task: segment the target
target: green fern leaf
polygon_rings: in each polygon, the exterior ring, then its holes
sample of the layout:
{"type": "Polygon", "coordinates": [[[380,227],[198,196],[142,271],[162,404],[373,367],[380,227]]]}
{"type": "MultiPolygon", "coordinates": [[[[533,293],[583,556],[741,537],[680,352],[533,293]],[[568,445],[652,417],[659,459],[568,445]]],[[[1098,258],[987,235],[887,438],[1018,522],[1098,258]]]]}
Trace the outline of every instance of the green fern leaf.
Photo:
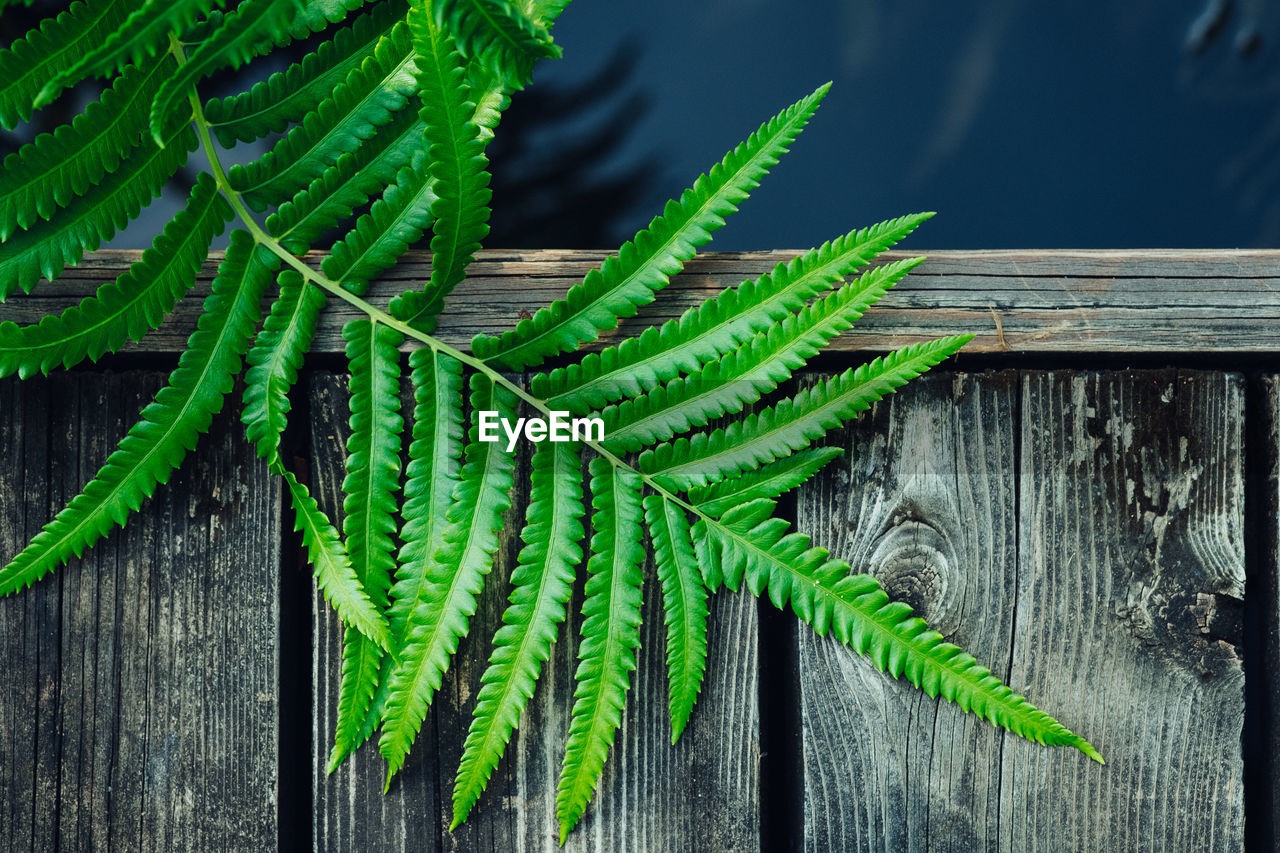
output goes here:
{"type": "Polygon", "coordinates": [[[118,169],[60,211],[51,222],[40,221],[0,242],[0,303],[17,288],[29,293],[41,276],[51,281],[57,278],[66,266],[78,263],[86,250],[92,251],[137,215],[161,190],[166,182],[186,161],[188,153],[196,147],[196,135],[189,125],[175,126],[166,148],[156,148],[149,139],[127,157],[118,169]]]}
{"type": "Polygon", "coordinates": [[[664,496],[650,494],[643,502],[646,522],[654,547],[654,553],[662,586],[663,606],[667,630],[667,659],[669,683],[669,705],[672,727],[672,743],[676,743],[687,724],[699,694],[706,666],[708,606],[707,593],[700,573],[688,522],[683,510],[664,496]]]}
{"type": "Polygon", "coordinates": [[[0,240],[7,240],[16,230],[29,228],[38,218],[49,220],[107,174],[116,170],[139,141],[139,135],[145,124],[147,106],[164,76],[174,73],[174,61],[166,57],[139,67],[130,67],[99,100],[92,103],[68,125],[61,125],[51,134],[41,134],[18,151],[4,158],[3,171],[0,175],[0,240]]]}
{"type": "Polygon", "coordinates": [[[584,514],[580,452],[576,443],[541,443],[533,455],[532,492],[521,537],[524,544],[511,578],[512,590],[484,676],[454,785],[452,830],[461,825],[484,790],[525,707],[566,613],[566,605],[571,595],[575,569],[583,557],[580,543],[585,533],[580,520],[584,514]]]}
{"type": "Polygon", "coordinates": [[[689,491],[689,500],[700,513],[717,518],[734,507],[763,498],[775,498],[795,488],[806,481],[832,460],[842,455],[843,451],[836,447],[820,447],[800,451],[735,477],[718,481],[706,487],[695,487],[689,491]]]}
{"type": "Polygon", "coordinates": [[[204,106],[205,115],[212,131],[226,148],[240,141],[249,142],[270,134],[282,132],[318,106],[325,98],[372,54],[377,43],[405,14],[408,6],[400,0],[385,0],[373,5],[368,12],[357,17],[350,25],[335,32],[334,36],[285,70],[256,83],[248,90],[231,97],[210,99],[204,106]]]}
{"type": "Polygon", "coordinates": [[[357,292],[363,291],[371,280],[394,263],[410,246],[420,240],[431,221],[430,209],[435,197],[424,153],[419,153],[410,166],[402,168],[380,198],[357,221],[353,229],[337,243],[322,263],[322,269],[329,278],[340,281],[349,289],[358,288],[357,292]]]}
{"type": "Polygon", "coordinates": [[[170,32],[181,32],[212,8],[215,0],[146,0],[121,25],[85,53],[81,54],[76,62],[61,72],[40,89],[33,102],[37,108],[48,104],[64,89],[90,77],[110,75],[128,64],[140,64],[166,50],[170,32]]]}
{"type": "Polygon", "coordinates": [[[484,150],[486,141],[473,120],[477,106],[464,98],[467,91],[463,61],[451,36],[436,23],[430,7],[415,5],[408,16],[417,58],[419,92],[422,103],[420,115],[428,148],[428,170],[434,181],[432,256],[432,276],[425,292],[411,291],[391,301],[391,313],[405,323],[427,330],[433,327],[446,295],[465,277],[465,270],[489,230],[490,179],[484,150]]]}
{"type": "Polygon", "coordinates": [[[521,89],[529,82],[535,62],[540,58],[560,56],[562,52],[542,25],[532,20],[506,0],[439,0],[440,16],[454,36],[463,54],[483,68],[490,76],[503,82],[507,88],[521,89]]]}
{"type": "Polygon", "coordinates": [[[21,327],[12,322],[0,322],[0,378],[16,372],[23,379],[39,371],[46,374],[55,366],[70,367],[87,357],[94,362],[106,352],[113,352],[130,340],[137,341],[158,325],[194,283],[213,237],[221,233],[234,214],[207,174],[199,176],[187,204],[164,229],[154,243],[130,269],[115,280],[100,287],[95,295],[65,310],[61,315],[44,317],[39,323],[21,327]]]}
{"type": "MultiPolygon", "coordinates": [[[[345,494],[343,530],[351,563],[367,595],[379,611],[385,610],[394,567],[395,493],[398,489],[400,440],[403,422],[399,409],[399,345],[403,338],[397,331],[364,319],[348,322],[343,331],[351,373],[351,434],[347,444],[347,473],[342,487],[345,494]]],[[[368,721],[383,656],[382,648],[362,634],[349,628],[344,638],[343,669],[333,751],[329,762],[332,770],[372,729],[368,721]]]]}
{"type": "Polygon", "coordinates": [[[291,405],[287,396],[296,381],[298,370],[311,343],[320,311],[326,300],[325,291],[307,283],[296,270],[284,270],[278,278],[280,293],[248,354],[242,418],[248,439],[255,445],[258,455],[270,464],[277,464],[280,439],[286,427],[291,405]]]}
{"type": "Polygon", "coordinates": [[[651,302],[655,295],[711,235],[759,183],[803,129],[829,89],[829,83],[772,118],[675,200],[669,201],[661,215],[581,283],[570,289],[564,299],[555,301],[498,338],[479,336],[472,342],[472,353],[494,364],[516,369],[541,363],[546,357],[570,351],[597,338],[600,332],[614,328],[620,318],[633,316],[638,306],[651,302]]]}
{"type": "Polygon", "coordinates": [[[640,637],[644,550],[641,544],[641,479],[635,472],[598,457],[590,462],[593,534],[583,609],[582,639],[579,647],[574,706],[556,802],[561,846],[582,815],[598,781],[619,724],[640,637]]]}
{"type": "Polygon", "coordinates": [[[386,620],[370,600],[348,559],[336,530],[306,489],[292,473],[277,465],[273,468],[285,479],[295,516],[295,530],[301,534],[309,562],[314,566],[318,587],[344,623],[384,650],[389,647],[389,634],[386,620]]]}
{"type": "Polygon", "coordinates": [[[608,407],[602,414],[607,449],[616,453],[631,452],[686,431],[703,426],[721,415],[736,413],[778,387],[838,334],[852,326],[865,310],[922,260],[913,259],[889,264],[866,273],[857,280],[807,306],[691,376],[675,380],[647,394],[608,407]]]}
{"type": "Polygon", "coordinates": [[[140,5],[141,0],[77,0],[66,10],[54,17],[46,18],[38,27],[12,43],[8,49],[0,50],[0,126],[10,129],[33,117],[35,96],[43,86],[72,65],[92,47],[101,43],[104,37],[123,23],[128,14],[140,5]]]}
{"type": "MultiPolygon", "coordinates": [[[[514,459],[501,442],[480,442],[478,421],[473,419],[460,480],[453,494],[442,542],[429,567],[424,605],[410,618],[400,659],[391,679],[379,749],[388,762],[387,788],[405,760],[459,640],[466,634],[485,577],[491,569],[504,513],[510,504],[514,459]]],[[[500,418],[514,419],[516,397],[483,374],[473,374],[471,381],[472,412],[496,411],[500,418]]]]}
{"type": "Polygon", "coordinates": [[[129,516],[160,484],[165,483],[222,406],[224,395],[230,390],[259,312],[264,287],[277,260],[264,249],[256,248],[246,232],[236,231],[199,321],[169,381],[85,489],[0,572],[0,595],[10,594],[34,583],[55,567],[78,555],[129,516]]]}
{"type": "Polygon", "coordinates": [[[972,657],[931,629],[903,603],[891,601],[871,575],[854,575],[846,562],[830,558],[825,548],[811,548],[808,535],[787,532],[788,522],[772,517],[773,501],[759,500],[730,511],[719,521],[700,521],[695,528],[700,564],[712,568],[709,584],[721,577],[730,588],[736,588],[744,576],[753,594],[767,593],[776,607],[789,607],[821,636],[831,631],[838,640],[867,656],[877,668],[897,678],[904,677],[932,697],[940,696],[972,713],[1022,737],[1044,744],[1073,746],[1100,763],[1102,759],[1094,747],[1004,685],[972,657]]]}
{"type": "Polygon", "coordinates": [[[154,100],[150,116],[151,136],[158,146],[163,144],[164,125],[178,103],[187,99],[189,89],[213,72],[226,67],[238,68],[259,53],[273,45],[282,45],[290,41],[289,26],[299,6],[298,0],[243,0],[230,15],[222,16],[217,27],[190,56],[177,73],[167,78],[154,100]]]}
{"type": "MultiPolygon", "coordinates": [[[[419,150],[413,154],[413,163],[397,172],[394,184],[388,185],[382,197],[372,205],[368,213],[361,216],[353,229],[336,244],[322,264],[325,274],[357,293],[362,292],[370,280],[395,263],[399,256],[419,240],[431,222],[431,209],[436,197],[425,153],[419,150]]],[[[490,88],[479,92],[474,119],[482,134],[491,137],[501,111],[508,101],[500,89],[490,88]]],[[[426,126],[419,121],[405,134],[421,136],[426,126]]]]}
{"type": "Polygon", "coordinates": [[[232,166],[228,174],[229,183],[255,209],[260,210],[287,199],[323,173],[324,169],[335,164],[341,155],[355,150],[379,128],[391,122],[404,108],[415,87],[415,69],[412,43],[407,25],[399,23],[375,45],[374,52],[327,97],[267,153],[249,164],[232,166]]]}
{"type": "Polygon", "coordinates": [[[726,428],[663,444],[640,455],[640,471],[654,476],[655,483],[681,491],[753,468],[799,450],[902,385],[959,350],[973,335],[962,335],[909,346],[783,400],[726,428]]]}
{"type": "Polygon", "coordinates": [[[683,372],[690,373],[747,342],[756,333],[770,329],[786,317],[799,311],[806,303],[911,233],[933,213],[924,213],[892,220],[842,236],[777,267],[759,278],[725,290],[679,317],[596,353],[588,353],[579,362],[533,377],[531,389],[555,408],[583,414],[615,400],[636,395],[683,372]]]}
{"type": "Polygon", "coordinates": [[[460,475],[459,459],[462,455],[462,364],[452,357],[428,348],[415,350],[410,356],[411,376],[415,401],[413,427],[404,492],[402,542],[389,616],[397,652],[404,641],[408,626],[422,617],[419,608],[430,604],[424,596],[431,559],[447,528],[447,515],[460,475]]]}

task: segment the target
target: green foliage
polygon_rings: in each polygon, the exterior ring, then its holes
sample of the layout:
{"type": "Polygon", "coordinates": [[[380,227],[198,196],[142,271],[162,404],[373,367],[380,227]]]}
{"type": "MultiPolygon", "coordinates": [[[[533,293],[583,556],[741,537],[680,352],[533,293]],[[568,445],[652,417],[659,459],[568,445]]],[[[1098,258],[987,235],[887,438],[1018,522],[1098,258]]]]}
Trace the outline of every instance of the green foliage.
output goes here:
{"type": "Polygon", "coordinates": [[[210,159],[183,208],[130,270],[67,311],[26,326],[0,321],[0,374],[25,377],[102,356],[156,328],[193,284],[211,243],[233,217],[241,220],[175,372],[96,476],[0,573],[0,594],[17,592],[77,555],[125,519],[168,478],[226,400],[248,351],[241,416],[249,440],[283,484],[319,588],[345,627],[341,685],[330,770],[373,735],[388,764],[387,785],[403,766],[492,573],[522,461],[501,442],[482,440],[480,413],[598,415],[607,427],[604,439],[539,444],[533,453],[519,555],[455,780],[453,828],[474,809],[518,724],[566,615],[590,528],[575,697],[556,804],[562,842],[586,811],[620,723],[639,641],[647,537],[662,594],[672,740],[692,724],[705,669],[710,598],[721,587],[747,587],[857,650],[878,666],[1024,737],[1097,755],[1092,746],[1031,705],[862,576],[774,518],[774,500],[805,481],[840,453],[811,444],[963,346],[967,335],[912,345],[786,397],[782,384],[915,267],[917,258],[861,269],[929,218],[921,213],[845,234],[662,323],[591,354],[578,351],[652,299],[741,204],[814,116],[826,85],[763,124],[566,295],[499,337],[478,337],[467,354],[430,335],[447,294],[460,285],[488,229],[490,192],[486,149],[512,93],[529,81],[535,60],[560,53],[548,32],[568,0],[388,0],[247,0],[224,12],[211,0],[79,0],[0,53],[0,125],[13,126],[87,76],[110,77],[109,88],[77,117],[6,158],[0,180],[0,301],[53,279],[138,215],[199,144],[210,159]],[[292,413],[290,394],[330,297],[358,312],[343,330],[350,371],[350,421],[341,533],[284,463],[281,445],[292,413]],[[338,23],[310,56],[237,95],[205,102],[198,91],[206,76],[338,23]],[[431,280],[376,307],[362,298],[370,282],[430,231],[431,280]],[[224,173],[216,144],[283,134],[262,157],[224,173]],[[406,468],[402,472],[402,348],[407,346],[413,400],[406,468]],[[300,259],[333,228],[340,236],[316,271],[300,259]],[[535,367],[556,356],[558,365],[519,381],[501,371],[535,367]]]}

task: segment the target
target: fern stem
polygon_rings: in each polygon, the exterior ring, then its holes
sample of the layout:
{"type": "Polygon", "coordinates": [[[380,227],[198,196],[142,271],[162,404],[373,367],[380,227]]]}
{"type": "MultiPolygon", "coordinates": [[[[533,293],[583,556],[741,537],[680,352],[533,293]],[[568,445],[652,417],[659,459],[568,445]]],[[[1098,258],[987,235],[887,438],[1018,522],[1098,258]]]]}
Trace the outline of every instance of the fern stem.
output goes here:
{"type": "MultiPolygon", "coordinates": [[[[208,122],[194,84],[188,90],[199,142],[209,161],[211,173],[217,186],[257,243],[273,253],[311,282],[358,309],[376,323],[381,323],[426,346],[437,352],[451,357],[481,373],[511,392],[542,415],[550,417],[550,406],[515,383],[487,363],[401,321],[310,267],[273,237],[257,222],[237,191],[231,185],[221,164],[208,122]]],[[[616,467],[636,473],[650,489],[700,518],[709,518],[694,506],[658,483],[649,475],[640,472],[598,442],[586,440],[585,444],[616,467]]],[[[187,61],[181,44],[175,35],[170,34],[170,48],[180,67],[187,61]]]]}

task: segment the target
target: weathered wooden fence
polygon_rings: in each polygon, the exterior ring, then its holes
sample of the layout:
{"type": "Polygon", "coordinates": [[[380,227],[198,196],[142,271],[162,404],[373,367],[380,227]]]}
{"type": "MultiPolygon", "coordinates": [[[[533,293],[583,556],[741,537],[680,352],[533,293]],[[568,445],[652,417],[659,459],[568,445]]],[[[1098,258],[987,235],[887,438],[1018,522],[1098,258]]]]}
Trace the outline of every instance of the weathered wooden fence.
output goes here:
{"type": "MultiPolygon", "coordinates": [[[[720,594],[714,604],[707,685],[688,732],[669,745],[660,609],[649,584],[641,656],[623,726],[592,805],[567,850],[1207,850],[1274,849],[1277,685],[1277,508],[1280,503],[1280,252],[974,252],[936,254],[798,381],[808,382],[895,345],[957,331],[979,333],[959,358],[883,403],[831,439],[850,451],[793,499],[795,522],[838,555],[867,570],[1028,697],[1092,740],[1109,764],[1019,740],[878,673],[854,654],[743,594],[720,594]]],[[[279,493],[243,437],[231,405],[187,463],[130,524],[33,589],[0,602],[0,848],[15,850],[555,850],[554,793],[570,707],[577,621],[571,616],[513,743],[471,821],[448,834],[450,788],[487,647],[507,591],[493,582],[405,770],[384,797],[382,763],[368,747],[331,777],[323,774],[340,666],[340,626],[314,594],[279,493]]],[[[159,385],[191,328],[199,297],[188,297],[164,329],[103,365],[27,382],[0,380],[0,560],[8,560],[89,479],[159,385]]],[[[590,252],[487,252],[453,299],[439,333],[455,343],[501,328],[562,292],[601,256],[590,252]]],[[[346,425],[340,306],[331,306],[299,389],[289,445],[326,510],[337,516],[346,425]]],[[[765,271],[787,253],[719,255],[695,263],[628,329],[678,313],[713,289],[765,271]]],[[[84,296],[133,260],[128,253],[101,252],[38,294],[0,306],[0,318],[27,322],[84,296]]],[[[408,260],[374,290],[375,299],[425,277],[423,262],[408,260]]],[[[493,578],[510,571],[518,544],[508,538],[493,578]]],[[[518,477],[511,514],[523,516],[527,477],[518,477]]]]}

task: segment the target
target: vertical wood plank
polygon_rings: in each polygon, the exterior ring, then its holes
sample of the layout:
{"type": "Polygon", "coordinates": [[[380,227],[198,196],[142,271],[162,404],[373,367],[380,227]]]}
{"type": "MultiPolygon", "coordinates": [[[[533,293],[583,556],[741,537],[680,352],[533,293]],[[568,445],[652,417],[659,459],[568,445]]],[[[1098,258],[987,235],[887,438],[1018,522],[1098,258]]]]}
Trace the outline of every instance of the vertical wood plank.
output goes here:
{"type": "MultiPolygon", "coordinates": [[[[1016,499],[1014,483],[1016,374],[1007,372],[977,376],[936,374],[923,377],[876,406],[853,427],[832,439],[848,452],[799,491],[796,524],[856,569],[875,574],[893,597],[909,603],[934,626],[1002,675],[1008,667],[1016,560],[1016,499]]],[[[928,697],[904,681],[893,681],[846,647],[801,625],[799,639],[806,850],[990,850],[998,836],[1000,737],[992,727],[928,697]]]]}
{"type": "Polygon", "coordinates": [[[1101,768],[1069,749],[1047,749],[1000,732],[875,671],[842,647],[801,630],[800,648],[806,791],[806,849],[1237,850],[1243,845],[1241,616],[1244,589],[1243,529],[1242,380],[1228,373],[1027,373],[1017,394],[1008,374],[925,378],[880,405],[849,432],[853,461],[801,490],[799,523],[859,569],[875,572],[889,589],[1031,699],[1095,743],[1110,762],[1101,768]]]}
{"type": "Polygon", "coordinates": [[[1239,850],[1243,844],[1243,674],[1240,661],[1244,588],[1243,509],[1243,379],[1234,373],[1153,371],[1108,373],[1029,373],[1023,380],[1020,555],[1011,682],[1094,743],[1110,763],[1102,769],[1064,750],[1044,750],[1008,737],[1001,760],[1003,849],[1148,850],[1239,850]]]}
{"type": "MultiPolygon", "coordinates": [[[[657,850],[758,851],[758,733],[755,601],[747,595],[722,595],[713,606],[707,679],[699,705],[680,743],[671,747],[660,587],[651,570],[646,578],[642,645],[621,727],[590,808],[564,848],[558,847],[555,796],[571,709],[581,602],[581,573],[569,614],[505,756],[466,824],[449,834],[453,779],[491,645],[509,591],[506,582],[519,550],[518,536],[528,499],[528,453],[520,461],[503,543],[469,636],[463,642],[408,761],[388,795],[381,794],[384,765],[374,746],[368,744],[328,779],[322,769],[333,734],[333,710],[340,680],[341,628],[322,600],[316,598],[314,675],[317,704],[314,724],[315,836],[317,849],[329,851],[402,850],[519,851],[657,850]]],[[[346,437],[346,376],[319,373],[312,378],[313,478],[317,499],[333,517],[341,504],[342,462],[346,437]]]]}
{"type": "MultiPolygon", "coordinates": [[[[16,850],[162,849],[167,850],[260,849],[276,845],[277,650],[279,505],[277,492],[253,457],[235,420],[222,416],[185,465],[118,531],[24,593],[0,601],[0,643],[9,665],[0,676],[0,848],[16,850]]],[[[162,374],[133,372],[124,374],[76,373],[45,380],[0,381],[0,558],[9,559],[83,487],[164,380],[162,374]]]]}
{"type": "Polygon", "coordinates": [[[1259,665],[1250,669],[1250,678],[1261,674],[1260,683],[1252,685],[1249,694],[1251,721],[1256,727],[1246,733],[1246,742],[1253,735],[1259,752],[1252,755],[1255,776],[1246,777],[1246,786],[1258,785],[1250,791],[1256,798],[1252,804],[1257,810],[1248,814],[1249,821],[1257,821],[1251,827],[1251,842],[1265,849],[1275,847],[1280,829],[1280,779],[1275,778],[1280,769],[1280,375],[1264,375],[1249,390],[1257,395],[1256,405],[1251,411],[1259,417],[1248,434],[1248,441],[1258,443],[1250,449],[1251,459],[1262,468],[1247,473],[1254,478],[1249,485],[1258,490],[1251,495],[1253,503],[1249,522],[1257,527],[1250,534],[1256,537],[1256,561],[1250,565],[1258,571],[1249,577],[1250,593],[1259,616],[1254,634],[1249,638],[1259,640],[1261,648],[1248,647],[1247,653],[1259,656],[1259,665]]]}

